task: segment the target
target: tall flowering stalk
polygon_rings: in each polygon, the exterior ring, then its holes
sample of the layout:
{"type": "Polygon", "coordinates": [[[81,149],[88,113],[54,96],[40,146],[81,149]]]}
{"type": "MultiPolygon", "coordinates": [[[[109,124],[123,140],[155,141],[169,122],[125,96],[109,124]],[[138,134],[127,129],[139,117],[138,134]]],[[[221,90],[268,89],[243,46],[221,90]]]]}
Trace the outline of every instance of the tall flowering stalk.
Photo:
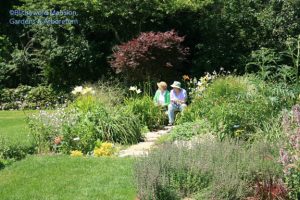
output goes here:
{"type": "Polygon", "coordinates": [[[140,96],[139,94],[143,93],[142,92],[140,88],[139,90],[137,86],[130,86],[129,90],[130,92],[129,97],[132,98],[136,98],[140,96]]]}
{"type": "Polygon", "coordinates": [[[216,76],[216,75],[215,71],[212,76],[210,73],[205,73],[207,74],[199,79],[195,78],[190,78],[189,76],[185,75],[183,76],[183,80],[187,86],[189,91],[189,95],[194,99],[198,97],[201,97],[203,93],[216,76]]]}
{"type": "Polygon", "coordinates": [[[285,114],[283,118],[283,130],[287,137],[287,141],[284,146],[284,147],[280,149],[280,158],[279,162],[284,166],[284,173],[286,177],[286,181],[289,187],[290,191],[290,195],[292,199],[300,199],[300,105],[295,105],[292,109],[291,115],[285,114]]]}

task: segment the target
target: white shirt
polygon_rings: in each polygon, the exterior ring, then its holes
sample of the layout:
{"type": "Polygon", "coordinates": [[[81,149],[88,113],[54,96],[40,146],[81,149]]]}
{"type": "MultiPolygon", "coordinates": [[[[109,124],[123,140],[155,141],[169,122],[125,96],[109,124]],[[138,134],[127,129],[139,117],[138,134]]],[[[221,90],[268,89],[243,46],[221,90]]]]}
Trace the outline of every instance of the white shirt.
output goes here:
{"type": "Polygon", "coordinates": [[[160,105],[164,105],[165,103],[165,93],[166,91],[162,92],[161,91],[159,97],[158,101],[160,105]]]}

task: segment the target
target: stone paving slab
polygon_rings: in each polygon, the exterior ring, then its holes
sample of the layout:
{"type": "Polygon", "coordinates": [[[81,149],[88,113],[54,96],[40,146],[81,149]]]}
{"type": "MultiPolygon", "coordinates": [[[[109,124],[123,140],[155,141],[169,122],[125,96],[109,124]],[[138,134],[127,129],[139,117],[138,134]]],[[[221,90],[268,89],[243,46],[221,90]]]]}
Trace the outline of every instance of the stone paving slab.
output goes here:
{"type": "Polygon", "coordinates": [[[119,157],[134,156],[143,156],[148,155],[149,152],[151,148],[155,143],[156,140],[163,135],[164,135],[170,132],[173,127],[171,126],[166,126],[168,127],[164,127],[164,129],[156,131],[146,133],[145,136],[144,142],[140,142],[140,143],[133,145],[126,149],[119,152],[119,157]]]}

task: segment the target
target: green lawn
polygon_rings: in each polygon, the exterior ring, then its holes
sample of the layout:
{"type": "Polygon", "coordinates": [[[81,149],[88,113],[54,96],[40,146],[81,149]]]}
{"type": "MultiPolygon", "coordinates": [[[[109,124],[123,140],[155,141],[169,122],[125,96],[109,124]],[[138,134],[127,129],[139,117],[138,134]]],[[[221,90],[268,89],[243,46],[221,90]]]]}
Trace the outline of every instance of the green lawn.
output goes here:
{"type": "Polygon", "coordinates": [[[133,159],[123,158],[75,158],[68,156],[28,156],[27,158],[12,165],[0,171],[0,199],[7,200],[44,200],[48,199],[54,200],[58,199],[65,200],[86,199],[113,200],[133,200],[136,194],[133,181],[133,170],[132,172],[133,159]]]}
{"type": "MultiPolygon", "coordinates": [[[[54,200],[58,199],[67,200],[87,199],[112,200],[133,200],[136,194],[133,179],[133,159],[119,158],[75,158],[65,155],[57,155],[55,156],[43,155],[28,156],[23,160],[15,162],[0,171],[0,199],[7,200],[54,200]]],[[[28,129],[26,126],[25,116],[36,111],[27,111],[25,115],[22,111],[0,111],[0,136],[6,139],[10,144],[21,146],[25,146],[30,143],[30,138],[28,129]]]]}
{"type": "Polygon", "coordinates": [[[29,135],[29,131],[26,125],[26,115],[29,115],[37,111],[26,111],[25,113],[22,111],[0,111],[0,138],[2,137],[9,141],[10,143],[14,143],[14,144],[18,143],[21,145],[25,144],[23,143],[28,143],[30,139],[29,135]]]}

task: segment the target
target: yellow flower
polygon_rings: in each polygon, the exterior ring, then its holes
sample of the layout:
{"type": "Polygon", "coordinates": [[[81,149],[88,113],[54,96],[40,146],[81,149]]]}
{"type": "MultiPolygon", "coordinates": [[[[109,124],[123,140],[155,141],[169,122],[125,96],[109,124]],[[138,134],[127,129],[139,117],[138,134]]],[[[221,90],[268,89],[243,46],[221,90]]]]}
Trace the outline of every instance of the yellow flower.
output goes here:
{"type": "Polygon", "coordinates": [[[102,143],[100,147],[96,147],[94,150],[94,156],[96,157],[105,156],[109,156],[113,155],[114,151],[113,146],[113,144],[108,142],[103,142],[105,143],[102,143]]]}
{"type": "Polygon", "coordinates": [[[244,132],[244,130],[243,129],[239,129],[235,131],[235,136],[237,137],[241,136],[244,132]]]}
{"type": "Polygon", "coordinates": [[[78,150],[73,150],[75,151],[71,151],[71,156],[74,157],[82,157],[83,155],[83,153],[82,152],[78,150]]]}
{"type": "Polygon", "coordinates": [[[204,77],[202,77],[201,76],[200,81],[202,84],[206,84],[207,83],[207,79],[204,77]]]}
{"type": "Polygon", "coordinates": [[[102,143],[101,147],[111,149],[113,146],[113,144],[108,142],[103,142],[105,143],[102,143]]]}

